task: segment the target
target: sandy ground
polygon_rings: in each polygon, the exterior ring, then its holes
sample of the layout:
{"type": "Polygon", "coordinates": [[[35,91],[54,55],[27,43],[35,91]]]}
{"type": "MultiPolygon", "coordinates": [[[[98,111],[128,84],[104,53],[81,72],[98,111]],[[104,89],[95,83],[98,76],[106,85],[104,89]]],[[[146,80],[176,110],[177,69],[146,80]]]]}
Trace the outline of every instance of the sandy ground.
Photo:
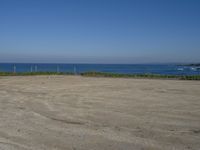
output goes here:
{"type": "Polygon", "coordinates": [[[75,76],[30,76],[28,77],[0,77],[0,150],[177,150],[200,150],[200,82],[194,81],[161,80],[141,79],[90,78],[75,76]]]}

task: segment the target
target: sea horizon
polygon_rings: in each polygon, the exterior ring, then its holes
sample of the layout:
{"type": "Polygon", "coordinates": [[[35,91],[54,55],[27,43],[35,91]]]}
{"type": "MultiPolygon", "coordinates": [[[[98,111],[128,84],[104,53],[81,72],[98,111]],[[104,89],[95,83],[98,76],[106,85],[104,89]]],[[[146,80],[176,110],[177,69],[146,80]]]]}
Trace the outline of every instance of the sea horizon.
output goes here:
{"type": "Polygon", "coordinates": [[[13,62],[9,61],[11,62],[7,61],[9,62],[0,62],[0,64],[91,64],[106,65],[159,65],[157,64],[162,65],[168,65],[166,64],[175,65],[181,65],[196,64],[200,64],[200,60],[199,62],[147,62],[141,63],[143,62],[139,63],[141,62],[135,63],[97,63],[93,62],[95,63],[81,62],[13,62]]]}
{"type": "Polygon", "coordinates": [[[0,72],[71,72],[79,74],[81,73],[88,72],[103,72],[107,73],[128,74],[151,74],[172,75],[198,75],[200,74],[200,70],[197,68],[192,66],[188,66],[186,65],[191,63],[184,64],[182,63],[158,63],[134,64],[109,64],[89,63],[0,63],[0,72]]]}

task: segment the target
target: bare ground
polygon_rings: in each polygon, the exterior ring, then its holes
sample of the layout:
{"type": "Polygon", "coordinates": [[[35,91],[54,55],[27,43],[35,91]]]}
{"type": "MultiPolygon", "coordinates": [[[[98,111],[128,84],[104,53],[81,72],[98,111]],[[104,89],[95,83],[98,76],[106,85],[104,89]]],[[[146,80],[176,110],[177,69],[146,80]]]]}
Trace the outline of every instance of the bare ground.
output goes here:
{"type": "Polygon", "coordinates": [[[29,76],[24,77],[0,77],[0,150],[200,150],[200,82],[196,81],[161,80],[139,79],[135,79],[91,78],[75,76],[29,76]]]}

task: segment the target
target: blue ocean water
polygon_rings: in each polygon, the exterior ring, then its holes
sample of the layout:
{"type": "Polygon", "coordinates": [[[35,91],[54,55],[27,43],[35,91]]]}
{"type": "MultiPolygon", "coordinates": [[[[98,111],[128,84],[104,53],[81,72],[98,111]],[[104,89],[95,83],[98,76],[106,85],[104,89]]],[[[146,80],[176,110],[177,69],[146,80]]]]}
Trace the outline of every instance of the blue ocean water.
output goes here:
{"type": "Polygon", "coordinates": [[[78,74],[81,73],[90,71],[103,72],[113,73],[128,74],[145,74],[147,73],[152,74],[173,75],[200,75],[200,71],[198,68],[187,66],[180,66],[173,64],[43,64],[23,63],[0,63],[0,72],[13,72],[14,70],[17,72],[43,72],[47,71],[52,72],[58,72],[56,71],[63,72],[74,72],[78,74]]]}

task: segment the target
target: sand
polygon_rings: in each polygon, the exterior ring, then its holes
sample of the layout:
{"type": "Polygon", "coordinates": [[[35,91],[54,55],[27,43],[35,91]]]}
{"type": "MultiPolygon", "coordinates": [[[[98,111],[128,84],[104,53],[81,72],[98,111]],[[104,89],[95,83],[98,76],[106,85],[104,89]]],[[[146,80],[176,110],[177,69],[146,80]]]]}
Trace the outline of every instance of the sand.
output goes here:
{"type": "Polygon", "coordinates": [[[144,79],[100,78],[94,78],[75,76],[26,76],[22,77],[0,77],[0,150],[188,150],[200,150],[200,81],[195,81],[162,80],[144,79]]]}

